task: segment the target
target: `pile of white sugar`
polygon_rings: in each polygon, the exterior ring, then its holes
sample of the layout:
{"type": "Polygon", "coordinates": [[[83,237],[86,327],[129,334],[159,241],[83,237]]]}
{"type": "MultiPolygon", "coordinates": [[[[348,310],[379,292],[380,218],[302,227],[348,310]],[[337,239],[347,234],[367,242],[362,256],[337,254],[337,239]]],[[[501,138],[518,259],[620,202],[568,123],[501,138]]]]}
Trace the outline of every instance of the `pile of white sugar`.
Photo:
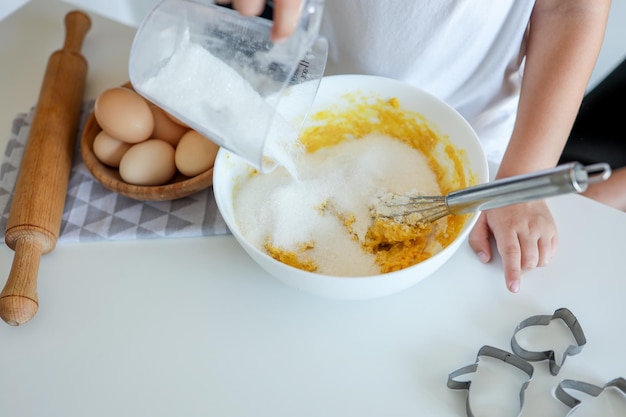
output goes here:
{"type": "Polygon", "coordinates": [[[186,35],[174,53],[161,69],[152,77],[140,82],[135,88],[167,110],[190,122],[192,126],[215,142],[247,160],[258,167],[262,154],[270,167],[283,166],[294,174],[293,161],[300,150],[297,146],[297,130],[295,126],[284,119],[270,102],[275,99],[270,97],[266,100],[233,68],[212,54],[201,45],[191,42],[186,35]],[[268,140],[264,144],[268,123],[269,127],[268,140]]]}
{"type": "Polygon", "coordinates": [[[441,195],[435,175],[428,165],[426,157],[419,151],[402,142],[381,134],[371,134],[360,139],[348,139],[337,145],[323,148],[314,153],[308,153],[296,160],[297,179],[281,168],[268,174],[252,176],[239,184],[235,191],[233,205],[240,232],[255,246],[265,252],[264,245],[269,241],[273,247],[300,253],[301,245],[313,242],[314,248],[301,255],[312,260],[318,265],[317,273],[336,276],[362,276],[380,274],[380,268],[375,264],[374,255],[363,252],[361,244],[372,221],[369,209],[374,197],[385,192],[409,193],[417,191],[432,195],[441,195]],[[355,215],[355,222],[352,226],[359,240],[354,240],[336,214],[355,215]],[[319,209],[326,203],[333,209],[324,211],[319,209]]]}

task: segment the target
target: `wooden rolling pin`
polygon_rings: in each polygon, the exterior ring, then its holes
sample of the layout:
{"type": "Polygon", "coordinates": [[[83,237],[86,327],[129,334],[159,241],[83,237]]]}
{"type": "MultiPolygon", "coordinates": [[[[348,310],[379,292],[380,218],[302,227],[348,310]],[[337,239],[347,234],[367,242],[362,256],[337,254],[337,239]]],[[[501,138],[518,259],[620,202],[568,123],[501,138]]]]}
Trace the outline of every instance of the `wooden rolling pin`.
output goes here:
{"type": "Polygon", "coordinates": [[[25,323],[35,315],[38,309],[37,278],[41,256],[54,250],[59,235],[72,160],[74,145],[78,127],[87,74],[87,62],[80,52],[83,41],[91,25],[90,17],[79,11],[71,11],[65,17],[65,39],[63,48],[54,52],[49,58],[26,147],[16,183],[5,235],[5,242],[15,253],[8,279],[0,296],[0,317],[9,324],[15,326],[25,323]]]}

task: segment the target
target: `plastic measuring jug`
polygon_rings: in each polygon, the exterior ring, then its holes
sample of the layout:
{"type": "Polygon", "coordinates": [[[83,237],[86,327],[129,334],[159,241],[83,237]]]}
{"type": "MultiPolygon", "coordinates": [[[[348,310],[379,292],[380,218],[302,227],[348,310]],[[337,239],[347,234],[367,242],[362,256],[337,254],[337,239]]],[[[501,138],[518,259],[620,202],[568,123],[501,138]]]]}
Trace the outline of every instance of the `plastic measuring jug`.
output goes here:
{"type": "Polygon", "coordinates": [[[324,0],[304,0],[301,16],[295,32],[284,41],[273,43],[270,38],[271,21],[260,17],[243,16],[236,11],[206,1],[176,0],[163,0],[154,7],[138,28],[131,50],[129,65],[130,81],[136,91],[179,120],[221,146],[238,155],[263,172],[268,172],[288,159],[288,149],[297,139],[297,135],[316,94],[326,64],[328,45],[318,34],[324,0]],[[279,110],[279,101],[289,95],[289,114],[301,117],[284,117],[279,110]]]}

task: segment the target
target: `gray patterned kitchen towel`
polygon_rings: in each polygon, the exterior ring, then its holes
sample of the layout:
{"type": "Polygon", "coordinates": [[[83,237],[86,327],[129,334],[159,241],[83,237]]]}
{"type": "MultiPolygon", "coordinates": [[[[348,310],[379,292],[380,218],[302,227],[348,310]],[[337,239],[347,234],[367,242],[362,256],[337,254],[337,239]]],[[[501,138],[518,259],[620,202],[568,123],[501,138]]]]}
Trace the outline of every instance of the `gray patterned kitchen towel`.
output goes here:
{"type": "MultiPolygon", "coordinates": [[[[59,242],[79,242],[105,240],[122,240],[160,238],[194,237],[225,234],[229,231],[217,208],[211,187],[187,197],[171,201],[157,202],[144,202],[131,199],[105,189],[92,176],[82,161],[79,144],[82,127],[93,108],[93,100],[83,103],[80,123],[65,204],[59,242]]],[[[18,114],[13,122],[12,129],[0,170],[0,231],[4,236],[15,184],[34,113],[34,108],[27,113],[18,114]]]]}

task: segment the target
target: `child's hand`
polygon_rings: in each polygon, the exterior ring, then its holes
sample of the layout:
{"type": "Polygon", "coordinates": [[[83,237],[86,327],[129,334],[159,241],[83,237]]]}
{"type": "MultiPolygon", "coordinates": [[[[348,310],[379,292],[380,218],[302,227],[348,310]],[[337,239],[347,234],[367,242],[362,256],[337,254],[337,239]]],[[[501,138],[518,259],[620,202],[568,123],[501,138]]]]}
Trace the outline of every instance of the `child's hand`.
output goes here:
{"type": "Polygon", "coordinates": [[[547,265],[554,255],[558,245],[558,236],[556,224],[545,201],[541,200],[484,211],[469,236],[469,244],[479,257],[482,262],[489,262],[492,258],[490,235],[494,237],[497,249],[502,257],[506,284],[511,293],[519,291],[522,272],[538,267],[547,265]]]}
{"type": "MultiPolygon", "coordinates": [[[[293,33],[299,18],[301,10],[302,0],[274,0],[273,15],[273,23],[271,37],[273,41],[280,41],[286,38],[293,33]]],[[[232,3],[233,8],[237,10],[242,14],[248,16],[260,15],[263,11],[267,0],[215,0],[219,4],[227,4],[232,3]]]]}

